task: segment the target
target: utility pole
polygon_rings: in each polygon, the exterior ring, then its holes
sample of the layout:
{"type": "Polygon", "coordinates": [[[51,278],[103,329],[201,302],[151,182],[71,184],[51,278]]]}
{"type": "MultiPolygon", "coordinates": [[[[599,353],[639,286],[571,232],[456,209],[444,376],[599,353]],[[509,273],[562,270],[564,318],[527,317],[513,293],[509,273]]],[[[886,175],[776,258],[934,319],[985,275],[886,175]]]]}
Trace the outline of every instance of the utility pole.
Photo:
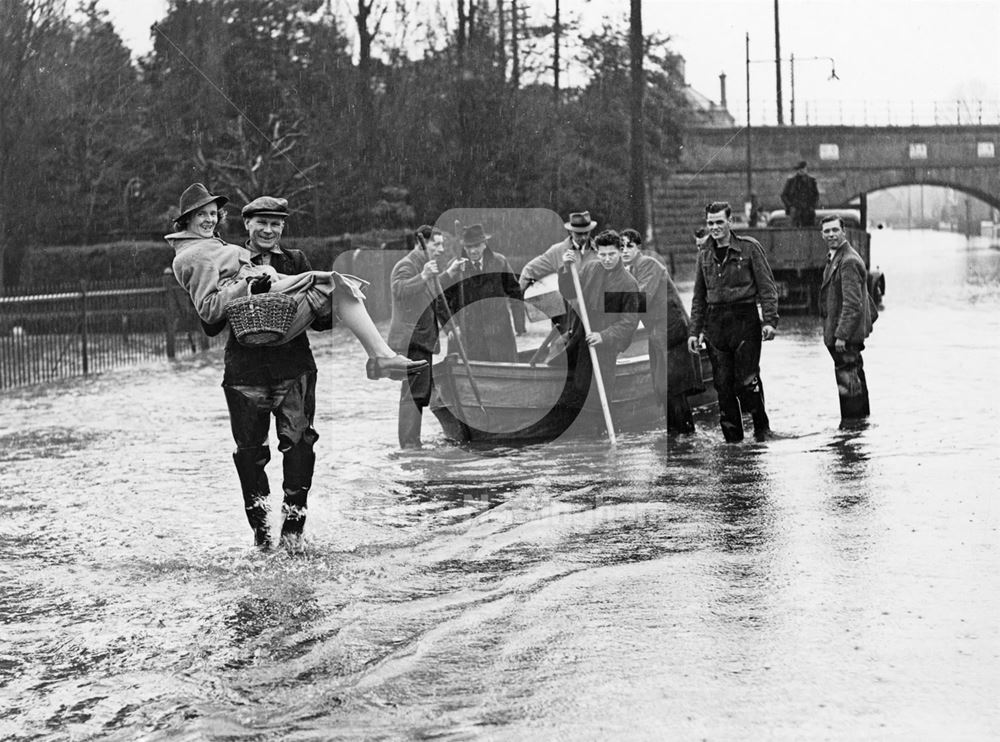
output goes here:
{"type": "Polygon", "coordinates": [[[748,202],[753,191],[752,182],[752,138],[751,115],[750,72],[750,50],[749,33],[746,32],[746,101],[746,171],[747,189],[746,198],[748,202]]]}
{"type": "Polygon", "coordinates": [[[642,0],[631,0],[630,35],[631,79],[630,114],[630,159],[631,223],[644,237],[646,233],[644,138],[643,113],[645,82],[643,65],[644,57],[644,46],[641,12],[642,0]]]}
{"type": "Polygon", "coordinates": [[[555,135],[554,139],[555,149],[555,179],[552,199],[553,209],[559,211],[561,207],[560,199],[561,195],[561,140],[562,136],[560,75],[560,53],[561,33],[560,0],[555,0],[554,31],[554,48],[553,65],[554,81],[553,86],[555,114],[555,135]]]}
{"type": "Polygon", "coordinates": [[[780,38],[779,13],[779,0],[774,0],[774,25],[775,47],[776,85],[777,117],[777,123],[779,126],[784,125],[783,114],[783,105],[782,82],[780,38]]]}

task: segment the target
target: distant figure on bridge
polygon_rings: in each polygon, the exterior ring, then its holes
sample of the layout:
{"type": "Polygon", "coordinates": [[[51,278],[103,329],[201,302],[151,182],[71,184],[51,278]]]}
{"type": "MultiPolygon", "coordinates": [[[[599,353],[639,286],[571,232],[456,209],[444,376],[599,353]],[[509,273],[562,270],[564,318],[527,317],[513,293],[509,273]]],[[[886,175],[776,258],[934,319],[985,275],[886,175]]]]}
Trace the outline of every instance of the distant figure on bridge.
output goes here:
{"type": "Polygon", "coordinates": [[[815,223],[815,211],[818,204],[819,194],[816,179],[807,173],[807,165],[806,161],[800,161],[796,166],[796,173],[787,180],[781,194],[781,200],[792,221],[793,226],[804,227],[812,227],[815,223]]]}
{"type": "Polygon", "coordinates": [[[861,353],[877,313],[869,296],[867,271],[862,257],[848,241],[840,217],[827,215],[821,222],[822,235],[829,251],[820,291],[820,310],[823,321],[823,341],[834,361],[842,421],[866,418],[870,414],[868,390],[861,353]]]}

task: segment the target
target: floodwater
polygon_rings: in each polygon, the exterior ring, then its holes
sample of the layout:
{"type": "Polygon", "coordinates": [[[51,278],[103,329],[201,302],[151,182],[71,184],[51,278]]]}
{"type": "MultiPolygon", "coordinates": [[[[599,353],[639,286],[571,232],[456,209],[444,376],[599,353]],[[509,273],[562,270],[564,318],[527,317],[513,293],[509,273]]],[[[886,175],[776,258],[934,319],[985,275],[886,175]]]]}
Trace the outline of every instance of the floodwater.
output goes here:
{"type": "MultiPolygon", "coordinates": [[[[660,431],[623,435],[613,452],[603,441],[564,442],[482,455],[445,444],[435,420],[424,423],[428,450],[404,455],[395,450],[396,383],[365,381],[360,350],[341,333],[317,337],[320,370],[319,453],[304,555],[256,554],[242,513],[222,392],[220,356],[3,393],[0,419],[0,738],[16,740],[705,739],[983,739],[1000,735],[1000,574],[996,379],[1000,363],[1000,252],[944,234],[878,232],[872,254],[887,276],[886,305],[865,355],[871,394],[871,424],[840,430],[834,377],[815,319],[787,320],[761,361],[775,440],[724,445],[713,413],[699,414],[694,437],[675,439],[660,431]]],[[[281,475],[277,454],[270,467],[273,487],[281,475]]]]}

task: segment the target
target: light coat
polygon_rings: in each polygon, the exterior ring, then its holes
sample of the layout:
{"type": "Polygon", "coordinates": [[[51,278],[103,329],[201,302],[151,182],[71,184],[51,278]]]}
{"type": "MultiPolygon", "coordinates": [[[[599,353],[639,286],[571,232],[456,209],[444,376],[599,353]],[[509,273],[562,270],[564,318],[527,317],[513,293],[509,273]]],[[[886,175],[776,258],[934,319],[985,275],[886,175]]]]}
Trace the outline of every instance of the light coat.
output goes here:
{"type": "Polygon", "coordinates": [[[447,320],[447,309],[444,303],[444,297],[436,295],[429,282],[424,280],[421,273],[428,260],[427,253],[418,245],[396,263],[390,275],[392,310],[388,340],[389,346],[397,352],[405,355],[411,346],[432,354],[439,352],[439,329],[447,320]]]}

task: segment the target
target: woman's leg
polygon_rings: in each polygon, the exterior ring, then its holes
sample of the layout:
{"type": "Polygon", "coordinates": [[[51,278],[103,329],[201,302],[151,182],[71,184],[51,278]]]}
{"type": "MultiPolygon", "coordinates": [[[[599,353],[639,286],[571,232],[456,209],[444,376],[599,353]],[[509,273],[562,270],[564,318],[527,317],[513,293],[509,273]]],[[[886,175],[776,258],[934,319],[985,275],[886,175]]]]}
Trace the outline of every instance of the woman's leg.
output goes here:
{"type": "Polygon", "coordinates": [[[387,344],[374,324],[363,303],[345,292],[338,291],[334,295],[335,309],[342,322],[359,340],[369,357],[374,358],[391,358],[397,355],[387,344]]]}

